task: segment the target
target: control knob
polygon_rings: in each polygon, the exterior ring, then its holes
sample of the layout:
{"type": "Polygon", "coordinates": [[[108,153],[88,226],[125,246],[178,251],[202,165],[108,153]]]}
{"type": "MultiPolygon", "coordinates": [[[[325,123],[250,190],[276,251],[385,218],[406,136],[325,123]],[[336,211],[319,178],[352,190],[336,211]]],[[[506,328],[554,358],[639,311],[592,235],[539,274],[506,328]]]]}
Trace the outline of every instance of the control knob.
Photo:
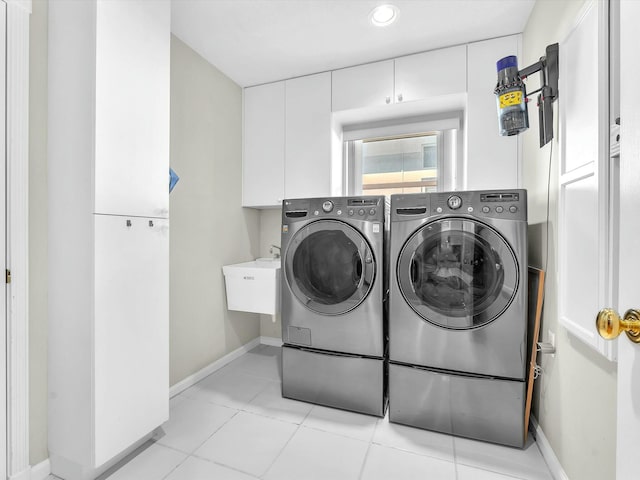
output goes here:
{"type": "Polygon", "coordinates": [[[322,208],[325,213],[328,213],[332,211],[334,206],[333,202],[332,202],[328,200],[324,202],[323,201],[322,208]]]}
{"type": "Polygon", "coordinates": [[[447,203],[449,207],[453,210],[459,209],[462,205],[462,198],[457,195],[453,195],[448,198],[447,203]]]}

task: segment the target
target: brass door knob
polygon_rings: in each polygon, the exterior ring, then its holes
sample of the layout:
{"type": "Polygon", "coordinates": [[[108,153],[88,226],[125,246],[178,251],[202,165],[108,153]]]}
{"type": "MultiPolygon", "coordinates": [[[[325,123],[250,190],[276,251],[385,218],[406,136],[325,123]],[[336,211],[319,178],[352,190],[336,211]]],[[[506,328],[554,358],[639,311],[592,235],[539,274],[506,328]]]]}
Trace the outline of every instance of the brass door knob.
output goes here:
{"type": "Polygon", "coordinates": [[[596,327],[601,337],[609,340],[617,338],[623,331],[627,334],[628,338],[635,343],[640,343],[640,310],[631,309],[626,312],[623,319],[616,311],[609,309],[602,309],[598,314],[596,318],[596,327]]]}

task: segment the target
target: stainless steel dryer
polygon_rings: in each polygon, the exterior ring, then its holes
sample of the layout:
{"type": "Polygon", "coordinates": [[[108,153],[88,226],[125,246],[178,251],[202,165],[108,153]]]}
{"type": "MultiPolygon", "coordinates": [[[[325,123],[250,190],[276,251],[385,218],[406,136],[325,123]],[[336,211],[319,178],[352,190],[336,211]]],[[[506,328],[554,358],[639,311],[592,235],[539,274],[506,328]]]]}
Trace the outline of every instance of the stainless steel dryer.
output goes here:
{"type": "Polygon", "coordinates": [[[385,381],[385,354],[386,336],[384,308],[384,271],[385,201],[383,196],[298,199],[284,200],[282,215],[282,265],[281,312],[283,343],[283,375],[282,390],[285,397],[381,416],[385,413],[386,402],[385,381]]]}
{"type": "Polygon", "coordinates": [[[475,191],[391,196],[391,225],[390,256],[394,278],[390,281],[389,332],[390,339],[389,398],[390,421],[521,447],[524,441],[525,376],[527,324],[527,199],[525,190],[475,191]]]}

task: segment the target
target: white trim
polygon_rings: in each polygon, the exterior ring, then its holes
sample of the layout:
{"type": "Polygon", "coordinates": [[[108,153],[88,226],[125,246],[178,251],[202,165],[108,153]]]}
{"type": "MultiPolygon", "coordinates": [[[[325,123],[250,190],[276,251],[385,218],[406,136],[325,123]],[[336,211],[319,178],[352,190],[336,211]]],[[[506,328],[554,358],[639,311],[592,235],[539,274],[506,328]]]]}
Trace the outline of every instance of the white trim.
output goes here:
{"type": "Polygon", "coordinates": [[[530,423],[535,433],[536,443],[554,479],[555,480],[569,480],[568,476],[564,471],[560,463],[537,420],[534,416],[530,416],[530,423]]]}
{"type": "Polygon", "coordinates": [[[181,381],[170,387],[169,394],[170,398],[174,397],[203,379],[257,346],[261,343],[260,337],[252,340],[244,345],[229,353],[193,374],[187,377],[181,381]]]}
{"type": "Polygon", "coordinates": [[[343,141],[362,140],[360,139],[383,137],[399,135],[422,133],[433,131],[456,129],[460,129],[464,112],[454,109],[452,111],[444,113],[430,115],[422,117],[399,120],[390,120],[384,121],[344,125],[342,130],[343,141]]]}
{"type": "Polygon", "coordinates": [[[7,2],[7,200],[7,218],[8,226],[7,249],[8,256],[7,267],[12,270],[7,321],[7,385],[8,391],[7,414],[7,437],[8,441],[7,476],[12,479],[28,478],[30,473],[29,460],[29,427],[28,302],[28,201],[29,87],[29,26],[31,1],[16,0],[7,2]]]}
{"type": "Polygon", "coordinates": [[[30,480],[46,480],[51,473],[50,460],[46,459],[38,464],[31,468],[31,473],[30,480]]]}
{"type": "Polygon", "coordinates": [[[7,5],[11,5],[21,9],[29,14],[33,13],[32,12],[32,0],[4,0],[7,5]]]}
{"type": "Polygon", "coordinates": [[[260,344],[278,347],[282,347],[283,343],[282,339],[278,337],[262,336],[260,338],[260,344]]]}

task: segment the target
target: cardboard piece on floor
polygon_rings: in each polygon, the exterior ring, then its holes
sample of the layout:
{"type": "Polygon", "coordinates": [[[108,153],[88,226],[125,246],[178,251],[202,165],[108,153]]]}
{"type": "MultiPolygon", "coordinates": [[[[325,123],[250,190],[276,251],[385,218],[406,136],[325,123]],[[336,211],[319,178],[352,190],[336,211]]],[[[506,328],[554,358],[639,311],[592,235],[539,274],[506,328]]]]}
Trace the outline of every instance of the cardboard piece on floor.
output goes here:
{"type": "Polygon", "coordinates": [[[525,408],[525,423],[524,427],[525,437],[525,443],[528,436],[529,422],[532,400],[534,381],[534,373],[536,364],[537,350],[541,318],[544,296],[544,291],[545,271],[538,269],[529,266],[528,271],[528,335],[530,348],[528,357],[529,364],[527,392],[525,408]]]}

